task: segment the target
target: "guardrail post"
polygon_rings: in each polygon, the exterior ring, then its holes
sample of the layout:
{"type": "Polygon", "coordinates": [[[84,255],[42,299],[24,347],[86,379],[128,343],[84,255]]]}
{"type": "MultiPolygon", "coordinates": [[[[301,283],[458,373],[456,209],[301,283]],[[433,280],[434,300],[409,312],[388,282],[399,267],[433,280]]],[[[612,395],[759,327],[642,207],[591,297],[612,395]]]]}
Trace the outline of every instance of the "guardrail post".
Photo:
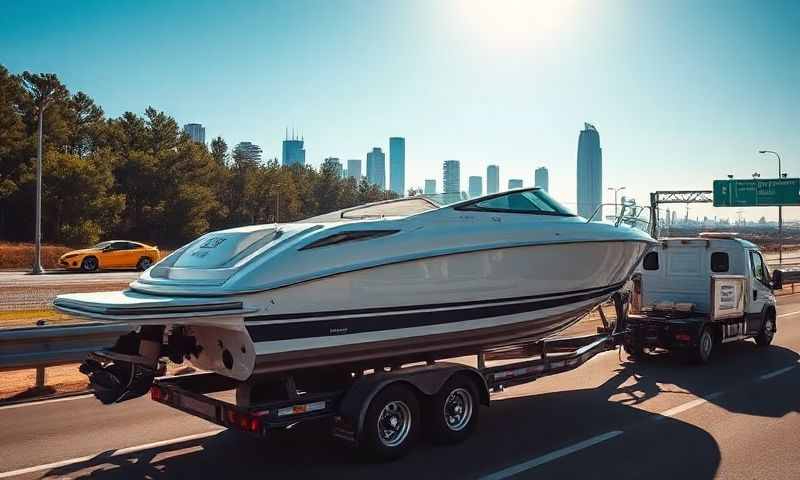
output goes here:
{"type": "Polygon", "coordinates": [[[35,389],[41,389],[45,387],[46,380],[45,369],[44,365],[36,368],[36,372],[35,389]]]}

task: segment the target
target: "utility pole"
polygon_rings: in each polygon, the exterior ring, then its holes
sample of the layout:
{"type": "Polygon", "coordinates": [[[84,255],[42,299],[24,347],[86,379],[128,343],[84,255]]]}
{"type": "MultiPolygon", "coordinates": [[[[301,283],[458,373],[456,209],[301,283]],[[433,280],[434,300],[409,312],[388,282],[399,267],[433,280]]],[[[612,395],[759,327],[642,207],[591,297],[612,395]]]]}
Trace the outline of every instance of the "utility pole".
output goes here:
{"type": "MultiPolygon", "coordinates": [[[[779,220],[779,264],[783,265],[782,264],[782,250],[783,244],[782,221],[782,206],[779,206],[779,220]]],[[[781,158],[778,152],[773,151],[769,150],[759,150],[759,154],[764,154],[768,153],[772,154],[776,156],[778,160],[778,177],[779,181],[783,177],[781,165],[781,158]]]]}
{"type": "Polygon", "coordinates": [[[34,259],[32,269],[32,274],[40,274],[44,273],[41,263],[41,209],[42,203],[41,199],[42,193],[42,155],[43,133],[43,118],[45,110],[50,105],[50,99],[45,99],[39,109],[38,128],[38,140],[36,164],[36,185],[35,208],[35,228],[34,251],[34,259]]]}

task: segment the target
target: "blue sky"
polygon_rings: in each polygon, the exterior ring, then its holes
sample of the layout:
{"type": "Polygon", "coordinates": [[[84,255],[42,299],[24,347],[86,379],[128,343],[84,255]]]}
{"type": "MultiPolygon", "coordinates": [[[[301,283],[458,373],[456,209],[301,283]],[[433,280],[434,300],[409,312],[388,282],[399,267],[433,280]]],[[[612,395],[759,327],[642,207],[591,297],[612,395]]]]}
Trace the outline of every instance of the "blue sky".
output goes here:
{"type": "MultiPolygon", "coordinates": [[[[491,1],[302,1],[280,2],[252,1],[6,2],[0,21],[0,62],[12,71],[56,72],[72,91],[85,90],[113,117],[127,110],[141,112],[149,105],[167,111],[181,123],[196,122],[206,125],[207,139],[221,134],[230,145],[243,140],[259,143],[267,156],[279,156],[284,127],[295,127],[305,135],[308,162],[317,166],[325,156],[363,159],[374,145],[388,150],[389,136],[406,136],[407,185],[421,186],[425,178],[441,179],[442,160],[457,159],[462,162],[462,188],[466,189],[468,175],[484,175],[488,163],[501,166],[501,186],[514,177],[532,185],[534,168],[544,165],[550,169],[551,193],[567,204],[574,203],[577,138],[585,120],[598,126],[604,155],[604,187],[622,185],[642,202],[654,189],[710,189],[713,178],[777,174],[776,160],[756,154],[759,148],[779,150],[789,175],[800,176],[800,138],[795,117],[800,110],[800,1],[491,1]]],[[[735,216],[732,210],[695,206],[689,215],[735,216]]],[[[775,217],[774,209],[752,209],[747,215],[775,217]]],[[[784,215],[800,219],[800,208],[789,208],[784,215]]]]}

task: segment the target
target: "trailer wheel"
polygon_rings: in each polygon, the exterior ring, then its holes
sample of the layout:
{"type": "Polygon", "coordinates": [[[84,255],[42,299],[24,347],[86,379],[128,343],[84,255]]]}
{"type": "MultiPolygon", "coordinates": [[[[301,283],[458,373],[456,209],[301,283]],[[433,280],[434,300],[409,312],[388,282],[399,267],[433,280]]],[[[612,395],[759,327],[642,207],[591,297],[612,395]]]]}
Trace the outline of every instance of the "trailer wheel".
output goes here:
{"type": "Polygon", "coordinates": [[[434,443],[441,444],[454,444],[465,440],[472,432],[477,424],[480,407],[478,391],[474,381],[462,375],[455,375],[430,400],[430,411],[425,420],[431,422],[431,436],[434,443]]]}
{"type": "Polygon", "coordinates": [[[755,338],[755,343],[760,347],[766,347],[770,345],[774,337],[775,329],[775,322],[774,315],[768,312],[765,317],[763,328],[755,338]]]}
{"type": "Polygon", "coordinates": [[[406,454],[413,445],[419,432],[421,424],[421,416],[419,402],[414,392],[407,386],[400,384],[392,384],[384,389],[375,396],[368,407],[360,437],[359,444],[371,458],[379,460],[390,460],[398,458],[406,454]]]}
{"type": "Polygon", "coordinates": [[[693,347],[690,353],[690,359],[692,363],[699,364],[706,364],[710,359],[713,351],[714,343],[714,338],[710,330],[706,328],[701,333],[698,339],[697,345],[693,347]]]}

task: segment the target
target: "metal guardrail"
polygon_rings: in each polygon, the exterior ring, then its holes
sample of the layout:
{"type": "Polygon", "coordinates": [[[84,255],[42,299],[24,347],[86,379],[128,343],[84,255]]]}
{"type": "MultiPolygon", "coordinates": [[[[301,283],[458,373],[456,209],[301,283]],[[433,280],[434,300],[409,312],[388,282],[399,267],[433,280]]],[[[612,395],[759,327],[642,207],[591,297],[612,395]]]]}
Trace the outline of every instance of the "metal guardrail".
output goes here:
{"type": "Polygon", "coordinates": [[[134,327],[123,324],[88,323],[62,326],[44,326],[4,329],[0,330],[0,371],[15,370],[30,368],[40,368],[70,363],[78,363],[83,361],[89,352],[113,346],[118,337],[134,329],[134,327]]]}

